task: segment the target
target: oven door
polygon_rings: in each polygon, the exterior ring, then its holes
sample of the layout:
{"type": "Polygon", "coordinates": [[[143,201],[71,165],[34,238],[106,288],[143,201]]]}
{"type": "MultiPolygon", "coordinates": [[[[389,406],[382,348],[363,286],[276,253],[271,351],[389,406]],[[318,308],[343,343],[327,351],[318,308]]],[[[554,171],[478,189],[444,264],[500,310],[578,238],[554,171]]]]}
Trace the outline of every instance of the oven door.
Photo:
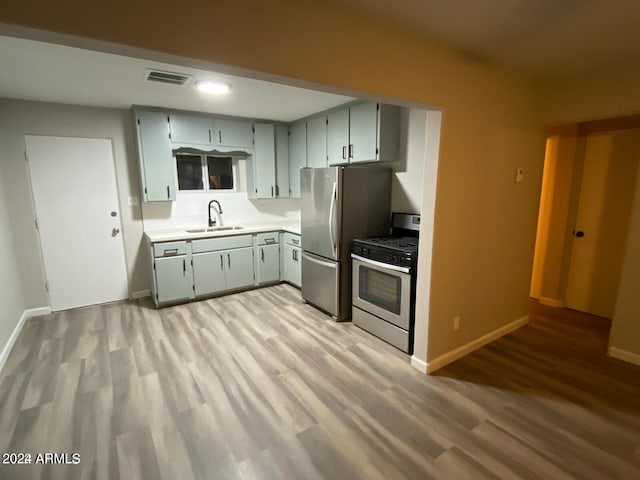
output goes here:
{"type": "Polygon", "coordinates": [[[352,300],[353,305],[395,325],[409,331],[410,325],[411,270],[406,267],[400,267],[383,263],[352,254],[353,273],[352,300]]]}

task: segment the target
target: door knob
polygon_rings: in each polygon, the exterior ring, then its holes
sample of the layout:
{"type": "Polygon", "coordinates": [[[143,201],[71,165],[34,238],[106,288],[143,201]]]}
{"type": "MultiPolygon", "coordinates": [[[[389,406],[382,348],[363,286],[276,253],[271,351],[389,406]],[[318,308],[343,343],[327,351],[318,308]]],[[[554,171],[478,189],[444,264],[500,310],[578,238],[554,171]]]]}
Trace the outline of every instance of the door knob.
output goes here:
{"type": "Polygon", "coordinates": [[[114,227],[112,230],[112,237],[116,237],[120,232],[120,230],[119,229],[114,227]]]}
{"type": "Polygon", "coordinates": [[[575,231],[575,229],[572,233],[574,237],[581,238],[585,236],[584,232],[580,230],[579,231],[575,231]]]}

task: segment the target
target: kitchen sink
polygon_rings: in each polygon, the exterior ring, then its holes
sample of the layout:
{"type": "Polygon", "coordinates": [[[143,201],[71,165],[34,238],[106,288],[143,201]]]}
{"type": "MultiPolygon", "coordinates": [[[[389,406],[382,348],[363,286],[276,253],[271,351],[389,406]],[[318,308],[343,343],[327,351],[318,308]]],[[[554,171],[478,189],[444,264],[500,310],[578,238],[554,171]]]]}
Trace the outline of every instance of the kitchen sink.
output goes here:
{"type": "Polygon", "coordinates": [[[218,226],[214,227],[202,228],[194,229],[190,229],[184,230],[188,233],[201,233],[212,232],[225,231],[238,230],[244,228],[241,226],[218,226]]]}

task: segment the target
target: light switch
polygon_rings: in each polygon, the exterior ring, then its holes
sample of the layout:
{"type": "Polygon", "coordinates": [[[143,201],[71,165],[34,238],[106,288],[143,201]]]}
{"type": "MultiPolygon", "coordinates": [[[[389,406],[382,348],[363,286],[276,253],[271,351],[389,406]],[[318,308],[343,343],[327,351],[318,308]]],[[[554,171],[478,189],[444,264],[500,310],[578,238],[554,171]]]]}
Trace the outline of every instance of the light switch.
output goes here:
{"type": "Polygon", "coordinates": [[[515,179],[515,183],[522,183],[524,179],[524,169],[520,168],[516,169],[515,179]]]}

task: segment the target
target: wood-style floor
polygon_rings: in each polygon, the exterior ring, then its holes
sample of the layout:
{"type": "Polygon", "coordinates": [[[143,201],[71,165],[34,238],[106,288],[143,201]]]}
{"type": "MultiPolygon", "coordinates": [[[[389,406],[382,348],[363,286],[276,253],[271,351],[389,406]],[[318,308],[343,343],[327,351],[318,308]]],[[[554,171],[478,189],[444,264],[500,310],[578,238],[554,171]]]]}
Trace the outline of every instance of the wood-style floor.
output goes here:
{"type": "Polygon", "coordinates": [[[298,290],[282,285],[155,311],[147,302],[127,302],[64,312],[28,321],[0,377],[0,452],[80,453],[80,465],[0,465],[0,477],[7,479],[272,479],[494,479],[640,479],[640,368],[604,356],[608,326],[602,319],[535,307],[530,324],[430,376],[423,375],[409,366],[409,358],[349,323],[337,324],[301,301],[298,290]]]}

